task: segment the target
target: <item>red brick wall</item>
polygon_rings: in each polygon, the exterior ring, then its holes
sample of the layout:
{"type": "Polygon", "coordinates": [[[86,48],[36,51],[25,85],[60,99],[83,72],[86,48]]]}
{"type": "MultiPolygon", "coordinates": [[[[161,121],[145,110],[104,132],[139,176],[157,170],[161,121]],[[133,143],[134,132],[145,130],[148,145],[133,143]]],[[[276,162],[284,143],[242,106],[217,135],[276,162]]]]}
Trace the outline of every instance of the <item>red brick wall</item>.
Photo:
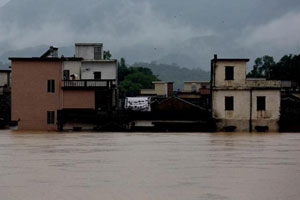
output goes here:
{"type": "Polygon", "coordinates": [[[62,67],[61,61],[12,61],[11,69],[12,67],[12,120],[18,120],[19,130],[55,130],[57,129],[56,125],[57,111],[62,103],[60,100],[61,93],[62,67]],[[51,125],[47,125],[47,111],[55,111],[55,124],[51,125]],[[51,80],[49,79],[55,80],[55,93],[47,93],[47,80],[51,80]]]}
{"type": "Polygon", "coordinates": [[[95,109],[95,91],[83,90],[66,90],[64,91],[63,92],[63,108],[88,108],[95,109]]]}

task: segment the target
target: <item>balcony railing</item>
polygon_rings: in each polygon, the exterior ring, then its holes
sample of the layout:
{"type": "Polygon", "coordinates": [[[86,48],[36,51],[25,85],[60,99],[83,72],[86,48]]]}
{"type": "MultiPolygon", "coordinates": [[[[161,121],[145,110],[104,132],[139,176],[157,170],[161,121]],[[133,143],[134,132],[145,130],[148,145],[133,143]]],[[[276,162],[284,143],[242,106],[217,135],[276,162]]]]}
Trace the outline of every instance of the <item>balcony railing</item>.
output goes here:
{"type": "Polygon", "coordinates": [[[63,80],[62,83],[63,81],[62,87],[66,89],[68,88],[73,89],[89,89],[87,88],[94,89],[101,88],[106,89],[110,89],[114,87],[115,87],[116,81],[117,80],[63,80]]]}

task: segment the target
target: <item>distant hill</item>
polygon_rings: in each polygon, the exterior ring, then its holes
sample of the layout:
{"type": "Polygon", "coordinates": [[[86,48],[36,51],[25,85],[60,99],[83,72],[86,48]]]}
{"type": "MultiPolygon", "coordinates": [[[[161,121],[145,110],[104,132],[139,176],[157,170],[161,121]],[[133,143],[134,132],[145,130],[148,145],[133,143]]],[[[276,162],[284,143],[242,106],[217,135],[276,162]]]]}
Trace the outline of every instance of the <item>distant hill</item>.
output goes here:
{"type": "Polygon", "coordinates": [[[160,80],[174,82],[174,88],[177,89],[183,89],[184,81],[201,81],[199,80],[208,81],[210,78],[210,73],[205,71],[201,69],[191,69],[183,68],[179,66],[176,64],[159,64],[155,62],[151,62],[153,63],[136,63],[132,66],[138,66],[145,67],[151,69],[154,75],[157,75],[160,80]]]}

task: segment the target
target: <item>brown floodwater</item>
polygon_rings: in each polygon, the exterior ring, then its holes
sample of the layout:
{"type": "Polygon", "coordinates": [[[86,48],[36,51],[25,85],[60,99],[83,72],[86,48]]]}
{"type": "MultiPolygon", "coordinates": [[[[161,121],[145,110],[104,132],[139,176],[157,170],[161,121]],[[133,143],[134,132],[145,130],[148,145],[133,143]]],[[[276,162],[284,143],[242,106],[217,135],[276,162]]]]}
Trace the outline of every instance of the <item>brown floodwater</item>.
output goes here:
{"type": "Polygon", "coordinates": [[[276,134],[208,133],[84,133],[28,133],[3,130],[0,133],[0,199],[7,200],[78,200],[172,200],[295,200],[300,200],[300,134],[276,134]]]}

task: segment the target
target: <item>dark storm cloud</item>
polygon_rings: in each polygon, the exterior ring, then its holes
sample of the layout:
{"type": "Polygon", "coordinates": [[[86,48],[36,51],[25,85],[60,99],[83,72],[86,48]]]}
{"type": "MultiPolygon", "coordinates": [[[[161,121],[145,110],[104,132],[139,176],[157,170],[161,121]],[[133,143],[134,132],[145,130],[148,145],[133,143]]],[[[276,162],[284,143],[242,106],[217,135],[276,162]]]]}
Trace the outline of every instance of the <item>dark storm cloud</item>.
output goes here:
{"type": "Polygon", "coordinates": [[[172,62],[172,58],[183,56],[191,61],[191,65],[187,64],[188,67],[201,67],[205,69],[209,69],[209,60],[214,53],[230,57],[247,57],[254,58],[268,53],[277,56],[287,53],[299,53],[299,36],[294,32],[298,32],[300,11],[300,2],[296,0],[285,1],[281,0],[192,0],[181,1],[167,0],[84,0],[12,0],[0,8],[0,53],[9,50],[20,49],[44,44],[48,45],[69,46],[76,42],[91,42],[100,41],[118,57],[123,56],[130,61],[142,61],[161,60],[165,62],[172,62]],[[286,36],[290,39],[285,42],[283,41],[286,36]]]}

